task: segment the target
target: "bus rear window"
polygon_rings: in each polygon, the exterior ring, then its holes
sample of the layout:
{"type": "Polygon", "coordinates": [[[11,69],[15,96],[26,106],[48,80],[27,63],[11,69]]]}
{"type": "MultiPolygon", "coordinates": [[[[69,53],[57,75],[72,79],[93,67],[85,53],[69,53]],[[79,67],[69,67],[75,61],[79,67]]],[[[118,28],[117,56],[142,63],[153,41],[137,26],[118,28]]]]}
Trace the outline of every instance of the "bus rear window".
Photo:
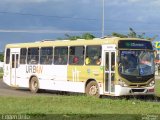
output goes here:
{"type": "Polygon", "coordinates": [[[5,63],[8,64],[9,64],[10,58],[10,49],[7,49],[6,52],[5,63]]]}

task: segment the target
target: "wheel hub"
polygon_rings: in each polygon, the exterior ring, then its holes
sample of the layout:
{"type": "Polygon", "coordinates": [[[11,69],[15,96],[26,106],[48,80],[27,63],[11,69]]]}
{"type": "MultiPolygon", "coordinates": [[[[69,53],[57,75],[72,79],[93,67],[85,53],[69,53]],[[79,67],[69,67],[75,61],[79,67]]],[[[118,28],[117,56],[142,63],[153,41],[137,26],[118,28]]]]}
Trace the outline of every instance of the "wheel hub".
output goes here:
{"type": "Polygon", "coordinates": [[[96,86],[92,86],[90,89],[89,94],[91,95],[95,95],[97,92],[97,87],[96,86]]]}

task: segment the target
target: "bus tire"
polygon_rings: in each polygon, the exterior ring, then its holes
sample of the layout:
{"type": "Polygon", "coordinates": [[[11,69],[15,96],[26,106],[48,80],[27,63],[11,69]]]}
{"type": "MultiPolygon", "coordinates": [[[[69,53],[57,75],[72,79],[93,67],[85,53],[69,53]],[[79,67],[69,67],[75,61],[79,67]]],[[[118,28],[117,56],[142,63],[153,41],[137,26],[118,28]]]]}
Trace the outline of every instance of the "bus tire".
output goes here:
{"type": "Polygon", "coordinates": [[[33,93],[37,93],[39,89],[39,85],[38,80],[36,77],[32,77],[30,83],[30,91],[33,93]]]}
{"type": "Polygon", "coordinates": [[[92,96],[100,98],[98,97],[100,97],[98,84],[97,83],[96,81],[92,81],[88,83],[86,87],[85,91],[88,96],[92,96]]]}

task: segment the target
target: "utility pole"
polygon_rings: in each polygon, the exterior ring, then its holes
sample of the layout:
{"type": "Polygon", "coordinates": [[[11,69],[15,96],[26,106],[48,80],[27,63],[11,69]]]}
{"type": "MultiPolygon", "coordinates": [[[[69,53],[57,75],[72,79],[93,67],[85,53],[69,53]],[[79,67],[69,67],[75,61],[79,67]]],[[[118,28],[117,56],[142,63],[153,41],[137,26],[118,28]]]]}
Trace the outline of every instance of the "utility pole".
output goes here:
{"type": "Polygon", "coordinates": [[[102,0],[102,38],[104,38],[104,0],[102,0]]]}

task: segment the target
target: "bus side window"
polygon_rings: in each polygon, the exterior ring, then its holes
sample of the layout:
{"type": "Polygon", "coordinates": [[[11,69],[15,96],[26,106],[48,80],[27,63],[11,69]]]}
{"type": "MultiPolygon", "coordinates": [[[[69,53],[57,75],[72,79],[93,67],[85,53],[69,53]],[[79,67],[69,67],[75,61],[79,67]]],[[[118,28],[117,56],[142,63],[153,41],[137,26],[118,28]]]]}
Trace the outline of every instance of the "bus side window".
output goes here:
{"type": "Polygon", "coordinates": [[[40,50],[40,64],[52,64],[53,58],[53,47],[42,47],[40,50]]]}
{"type": "Polygon", "coordinates": [[[15,68],[15,55],[12,55],[12,68],[15,68]]]}
{"type": "Polygon", "coordinates": [[[28,52],[27,63],[30,64],[38,64],[39,62],[39,48],[28,48],[28,52]]]}
{"type": "Polygon", "coordinates": [[[70,47],[69,52],[69,64],[72,65],[83,65],[84,63],[84,49],[85,51],[84,46],[72,46],[74,47],[70,47]]]}
{"type": "Polygon", "coordinates": [[[54,64],[57,65],[66,65],[68,62],[68,47],[55,47],[54,52],[54,64]]]}
{"type": "Polygon", "coordinates": [[[20,53],[20,64],[26,64],[26,59],[27,49],[25,48],[21,48],[20,53]]]}
{"type": "Polygon", "coordinates": [[[5,63],[8,64],[10,63],[10,49],[7,49],[6,52],[5,63]]]}
{"type": "Polygon", "coordinates": [[[100,65],[101,63],[101,46],[99,45],[95,45],[97,46],[87,46],[86,50],[86,54],[85,63],[87,65],[100,65]]]}
{"type": "Polygon", "coordinates": [[[114,71],[115,69],[115,53],[113,51],[111,54],[111,71],[114,71]]]}

